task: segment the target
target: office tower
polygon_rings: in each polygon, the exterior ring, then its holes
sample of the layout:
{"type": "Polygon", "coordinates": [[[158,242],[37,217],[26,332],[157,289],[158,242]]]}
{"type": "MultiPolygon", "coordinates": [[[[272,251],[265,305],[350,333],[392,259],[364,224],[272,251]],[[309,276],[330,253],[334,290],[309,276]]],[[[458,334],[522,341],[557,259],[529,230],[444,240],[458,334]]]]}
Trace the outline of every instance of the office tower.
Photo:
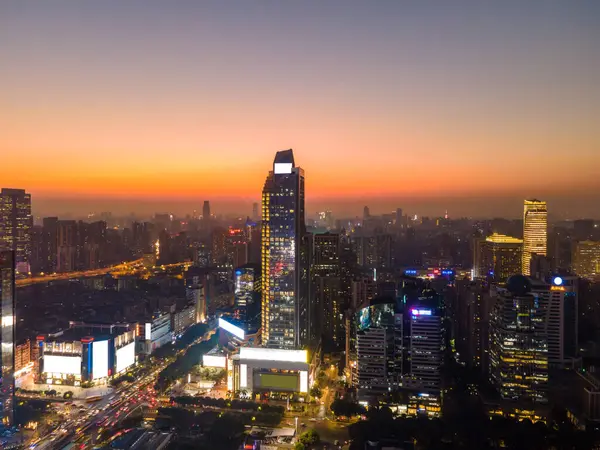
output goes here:
{"type": "Polygon", "coordinates": [[[538,294],[533,294],[530,280],[521,274],[508,279],[506,288],[497,288],[497,295],[490,319],[490,366],[489,373],[491,381],[503,399],[537,402],[547,402],[546,390],[548,379],[548,344],[545,331],[544,318],[545,313],[538,294]]]}
{"type": "Polygon", "coordinates": [[[308,321],[308,306],[306,296],[307,287],[303,286],[306,269],[302,263],[306,261],[303,246],[305,238],[305,216],[304,171],[295,165],[292,149],[277,152],[273,164],[273,169],[266,178],[262,195],[262,236],[261,240],[262,252],[262,337],[265,346],[275,348],[296,348],[305,344],[308,338],[308,331],[306,325],[308,321]]]}
{"type": "Polygon", "coordinates": [[[536,279],[530,279],[532,294],[538,297],[540,307],[544,314],[543,324],[548,346],[548,362],[550,367],[567,368],[572,368],[578,355],[578,278],[574,276],[562,276],[555,275],[548,277],[548,282],[536,279]]]}
{"type": "Polygon", "coordinates": [[[443,351],[443,332],[442,325],[443,315],[438,294],[432,293],[431,297],[420,297],[418,301],[410,304],[410,309],[404,312],[404,316],[409,316],[410,324],[410,372],[404,374],[403,383],[408,387],[415,388],[422,392],[439,395],[441,384],[441,370],[443,351]]]}
{"type": "Polygon", "coordinates": [[[530,275],[530,265],[532,254],[547,256],[547,208],[546,201],[534,200],[524,200],[523,231],[523,252],[522,273],[525,275],[530,275]]]}
{"type": "Polygon", "coordinates": [[[259,204],[255,202],[254,204],[253,202],[252,215],[252,220],[256,222],[256,221],[260,220],[259,208],[259,204]]]}
{"type": "Polygon", "coordinates": [[[31,195],[24,190],[20,189],[13,189],[3,188],[0,192],[0,249],[15,251],[15,263],[17,272],[26,273],[29,271],[29,260],[31,253],[31,229],[33,225],[33,220],[31,212],[31,195]]]}
{"type": "Polygon", "coordinates": [[[243,324],[246,331],[253,330],[257,330],[261,325],[260,315],[261,311],[260,297],[261,289],[261,281],[260,266],[252,264],[248,264],[235,269],[234,274],[235,316],[243,324]]]}
{"type": "Polygon", "coordinates": [[[455,307],[453,309],[453,335],[460,361],[465,363],[468,367],[477,369],[483,372],[487,372],[488,360],[487,355],[488,343],[489,313],[491,305],[490,287],[486,281],[480,280],[475,281],[463,280],[455,280],[457,294],[455,307]]]}
{"type": "Polygon", "coordinates": [[[350,352],[354,355],[352,359],[356,361],[355,378],[359,397],[389,392],[394,384],[394,376],[395,372],[394,365],[396,354],[395,347],[396,343],[395,334],[396,334],[394,309],[394,299],[373,299],[372,304],[357,311],[354,318],[356,335],[350,352]]]}
{"type": "Polygon", "coordinates": [[[483,240],[476,240],[474,247],[474,258],[473,274],[474,278],[488,278],[496,281],[503,282],[511,276],[520,273],[523,259],[522,258],[523,240],[516,238],[494,233],[483,240]]]}
{"type": "Polygon", "coordinates": [[[56,272],[70,272],[75,270],[76,266],[77,244],[77,222],[73,220],[59,220],[57,223],[57,267],[56,272]]]}
{"type": "Polygon", "coordinates": [[[316,338],[320,340],[325,349],[333,349],[341,347],[343,343],[343,325],[344,321],[341,291],[340,237],[338,233],[313,234],[312,241],[311,282],[312,286],[311,297],[315,308],[314,323],[316,338]]]}
{"type": "Polygon", "coordinates": [[[0,251],[0,291],[1,313],[2,328],[1,335],[1,361],[0,386],[0,411],[2,423],[6,426],[13,426],[14,412],[14,353],[15,331],[15,251],[0,251]]]}
{"type": "Polygon", "coordinates": [[[204,201],[203,206],[203,210],[202,208],[203,214],[203,220],[208,221],[211,219],[211,215],[210,202],[208,201],[204,201]]]}
{"type": "Polygon", "coordinates": [[[573,251],[573,269],[574,273],[583,278],[595,281],[600,281],[600,241],[581,241],[576,243],[575,243],[573,251]]]}
{"type": "Polygon", "coordinates": [[[239,267],[248,263],[249,252],[248,249],[248,240],[244,229],[240,228],[230,227],[224,237],[225,254],[226,264],[232,267],[239,267]]]}

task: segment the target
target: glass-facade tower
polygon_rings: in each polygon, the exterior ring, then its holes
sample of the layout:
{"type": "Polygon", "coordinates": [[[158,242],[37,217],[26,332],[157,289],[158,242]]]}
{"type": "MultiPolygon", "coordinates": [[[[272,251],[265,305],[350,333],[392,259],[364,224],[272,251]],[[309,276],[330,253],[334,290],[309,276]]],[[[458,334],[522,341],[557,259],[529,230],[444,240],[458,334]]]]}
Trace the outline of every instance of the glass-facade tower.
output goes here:
{"type": "Polygon", "coordinates": [[[31,195],[22,189],[11,189],[3,188],[0,192],[0,250],[13,250],[15,253],[15,259],[16,271],[27,273],[30,269],[31,245],[31,230],[33,226],[33,220],[31,212],[31,195]]]}
{"type": "Polygon", "coordinates": [[[547,208],[546,201],[534,200],[524,200],[523,231],[523,236],[522,273],[525,275],[530,275],[531,271],[530,267],[532,255],[534,254],[546,256],[547,252],[547,208]]]}
{"type": "Polygon", "coordinates": [[[298,348],[305,344],[308,338],[307,331],[308,311],[304,286],[308,282],[302,247],[305,237],[304,184],[304,171],[295,165],[292,149],[277,152],[274,160],[273,167],[266,179],[262,196],[262,215],[261,248],[262,270],[262,338],[264,346],[274,348],[298,348]]]}
{"type": "Polygon", "coordinates": [[[3,425],[8,426],[13,425],[14,407],[14,352],[15,330],[15,259],[13,251],[0,251],[0,290],[1,312],[1,343],[0,347],[2,363],[0,377],[0,415],[3,425]]]}

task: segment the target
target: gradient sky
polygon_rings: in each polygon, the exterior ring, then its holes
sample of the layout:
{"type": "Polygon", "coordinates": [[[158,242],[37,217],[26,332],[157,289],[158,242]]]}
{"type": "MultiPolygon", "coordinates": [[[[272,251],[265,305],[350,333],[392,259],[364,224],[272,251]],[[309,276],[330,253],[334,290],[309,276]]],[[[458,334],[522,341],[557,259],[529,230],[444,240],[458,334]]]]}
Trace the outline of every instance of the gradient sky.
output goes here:
{"type": "Polygon", "coordinates": [[[291,147],[307,175],[307,198],[311,207],[351,205],[379,201],[382,209],[421,202],[437,208],[466,199],[460,214],[477,214],[476,198],[516,199],[514,211],[521,212],[523,197],[575,199],[584,194],[588,201],[570,202],[574,214],[593,215],[600,199],[600,2],[596,1],[353,1],[267,1],[149,0],[53,1],[4,0],[0,5],[0,186],[28,188],[40,208],[61,204],[94,209],[94,202],[109,201],[135,211],[135,198],[151,203],[173,199],[186,203],[207,198],[232,202],[257,200],[275,151],[291,147]]]}

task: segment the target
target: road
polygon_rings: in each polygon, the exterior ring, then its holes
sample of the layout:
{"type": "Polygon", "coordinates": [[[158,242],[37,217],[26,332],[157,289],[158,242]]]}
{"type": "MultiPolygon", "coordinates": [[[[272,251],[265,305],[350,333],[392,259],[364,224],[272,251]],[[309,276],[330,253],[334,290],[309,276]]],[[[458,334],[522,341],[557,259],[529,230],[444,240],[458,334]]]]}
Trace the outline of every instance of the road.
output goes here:
{"type": "MultiPolygon", "coordinates": [[[[87,404],[82,401],[69,402],[63,406],[72,409],[65,421],[53,431],[42,438],[29,443],[29,449],[48,450],[60,450],[69,443],[82,439],[86,442],[93,442],[103,430],[112,428],[134,411],[144,405],[154,407],[158,406],[158,394],[154,389],[154,385],[159,374],[169,363],[163,362],[155,365],[150,373],[135,381],[121,386],[112,394],[95,403],[87,404]]],[[[211,338],[215,332],[212,328],[184,349],[179,351],[178,355],[185,354],[189,348],[211,338]]]]}
{"type": "Polygon", "coordinates": [[[93,277],[117,272],[124,273],[134,272],[143,266],[143,259],[140,259],[104,268],[85,271],[80,271],[64,273],[57,273],[37,276],[17,279],[16,284],[17,287],[22,287],[34,284],[45,283],[52,281],[65,280],[80,278],[93,277]]]}

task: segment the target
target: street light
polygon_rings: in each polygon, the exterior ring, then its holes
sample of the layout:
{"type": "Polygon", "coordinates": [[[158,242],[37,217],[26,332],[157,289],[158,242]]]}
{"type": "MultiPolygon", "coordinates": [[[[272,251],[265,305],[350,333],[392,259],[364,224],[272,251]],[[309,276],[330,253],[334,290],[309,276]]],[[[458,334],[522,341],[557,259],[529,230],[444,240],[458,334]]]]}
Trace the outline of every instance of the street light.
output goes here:
{"type": "Polygon", "coordinates": [[[297,436],[298,433],[298,417],[295,417],[295,432],[297,436]]]}

